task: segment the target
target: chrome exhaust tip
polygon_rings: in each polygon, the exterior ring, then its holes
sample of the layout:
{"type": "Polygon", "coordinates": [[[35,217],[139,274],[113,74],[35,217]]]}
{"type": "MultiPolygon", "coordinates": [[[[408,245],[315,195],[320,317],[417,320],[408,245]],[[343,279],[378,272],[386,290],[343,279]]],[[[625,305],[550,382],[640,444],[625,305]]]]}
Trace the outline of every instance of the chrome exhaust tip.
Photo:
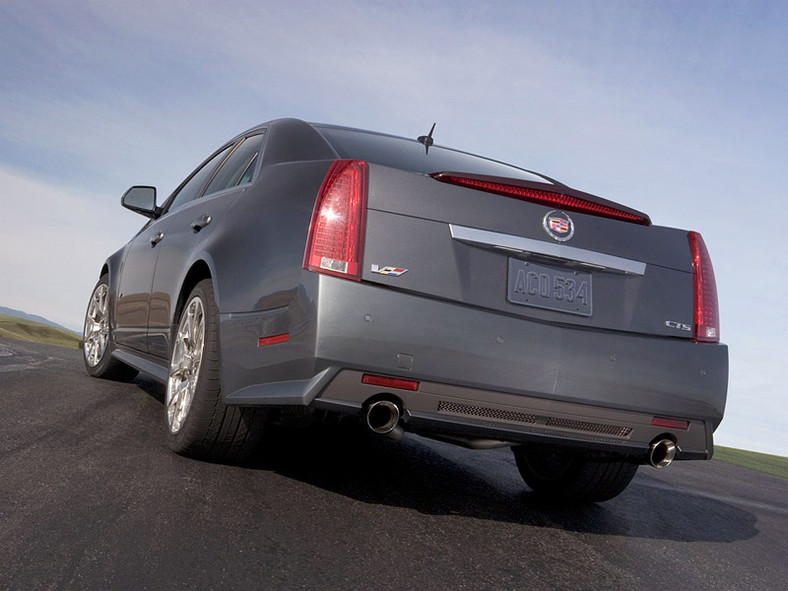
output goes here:
{"type": "Polygon", "coordinates": [[[367,407],[366,418],[366,422],[369,429],[375,433],[384,435],[395,434],[402,431],[398,424],[400,417],[400,409],[395,403],[388,400],[378,400],[367,407]]]}
{"type": "Polygon", "coordinates": [[[671,439],[662,439],[652,443],[649,453],[649,464],[657,469],[665,468],[671,464],[675,458],[677,451],[677,446],[671,439]]]}

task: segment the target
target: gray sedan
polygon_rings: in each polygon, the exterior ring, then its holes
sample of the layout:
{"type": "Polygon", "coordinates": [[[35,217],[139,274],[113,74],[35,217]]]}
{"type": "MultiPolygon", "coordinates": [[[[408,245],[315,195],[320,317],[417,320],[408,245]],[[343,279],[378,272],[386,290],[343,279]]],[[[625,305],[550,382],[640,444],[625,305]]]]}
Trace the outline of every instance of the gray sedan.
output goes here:
{"type": "Polygon", "coordinates": [[[434,144],[432,134],[411,139],[284,118],[255,127],[221,146],[160,205],[154,187],[134,186],[122,198],[123,205],[149,219],[133,239],[104,263],[88,306],[84,328],[84,356],[87,372],[100,378],[131,379],[139,370],[166,384],[165,413],[169,445],[176,453],[212,461],[242,462],[255,453],[267,424],[352,418],[382,436],[399,438],[409,431],[476,449],[511,446],[524,480],[536,493],[568,502],[604,501],[622,492],[642,463],[664,468],[674,460],[709,459],[713,452],[713,432],[723,417],[727,388],[728,348],[720,343],[716,288],[710,258],[700,233],[652,225],[648,215],[521,168],[434,144]]]}

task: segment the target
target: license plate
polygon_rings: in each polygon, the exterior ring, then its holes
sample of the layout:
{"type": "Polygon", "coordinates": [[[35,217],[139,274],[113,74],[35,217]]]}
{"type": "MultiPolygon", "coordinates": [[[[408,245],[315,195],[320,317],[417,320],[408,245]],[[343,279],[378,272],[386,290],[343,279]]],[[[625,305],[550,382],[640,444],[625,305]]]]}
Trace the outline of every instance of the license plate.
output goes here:
{"type": "Polygon", "coordinates": [[[510,257],[508,269],[508,301],[515,304],[547,309],[585,316],[592,316],[592,275],[588,273],[556,268],[516,259],[510,257]]]}

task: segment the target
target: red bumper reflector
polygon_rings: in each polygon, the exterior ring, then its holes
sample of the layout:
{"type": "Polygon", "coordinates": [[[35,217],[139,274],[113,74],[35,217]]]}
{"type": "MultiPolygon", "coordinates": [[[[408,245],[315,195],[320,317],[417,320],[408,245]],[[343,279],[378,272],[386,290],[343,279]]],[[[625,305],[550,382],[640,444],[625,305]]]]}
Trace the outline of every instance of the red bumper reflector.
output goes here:
{"type": "Polygon", "coordinates": [[[259,338],[258,345],[260,347],[275,344],[286,342],[289,340],[289,333],[282,334],[259,338]]]}
{"type": "Polygon", "coordinates": [[[690,424],[689,421],[684,420],[672,419],[666,418],[654,417],[652,421],[653,426],[661,427],[684,430],[688,429],[690,424]]]}
{"type": "Polygon", "coordinates": [[[411,391],[418,391],[420,385],[420,381],[402,379],[368,374],[364,374],[362,378],[362,383],[364,384],[411,391]]]}

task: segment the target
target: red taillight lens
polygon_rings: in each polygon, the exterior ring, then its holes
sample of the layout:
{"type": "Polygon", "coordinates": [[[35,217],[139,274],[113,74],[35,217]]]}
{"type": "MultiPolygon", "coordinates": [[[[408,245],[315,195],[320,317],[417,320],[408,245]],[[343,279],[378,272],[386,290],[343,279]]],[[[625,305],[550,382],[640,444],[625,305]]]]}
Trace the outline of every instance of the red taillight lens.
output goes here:
{"type": "Polygon", "coordinates": [[[318,195],[312,217],[304,263],[305,268],[313,271],[360,281],[366,218],[367,187],[368,167],[366,162],[354,160],[338,160],[333,163],[324,180],[318,195]]]}
{"type": "Polygon", "coordinates": [[[511,184],[442,172],[431,175],[436,180],[502,195],[561,209],[605,217],[645,225],[650,225],[651,221],[645,214],[632,210],[620,209],[604,203],[599,203],[568,194],[537,189],[511,184]]]}
{"type": "Polygon", "coordinates": [[[714,272],[709,254],[702,236],[696,232],[689,232],[689,240],[691,245],[695,275],[695,340],[699,342],[708,342],[715,343],[720,341],[718,298],[714,272]]]}

